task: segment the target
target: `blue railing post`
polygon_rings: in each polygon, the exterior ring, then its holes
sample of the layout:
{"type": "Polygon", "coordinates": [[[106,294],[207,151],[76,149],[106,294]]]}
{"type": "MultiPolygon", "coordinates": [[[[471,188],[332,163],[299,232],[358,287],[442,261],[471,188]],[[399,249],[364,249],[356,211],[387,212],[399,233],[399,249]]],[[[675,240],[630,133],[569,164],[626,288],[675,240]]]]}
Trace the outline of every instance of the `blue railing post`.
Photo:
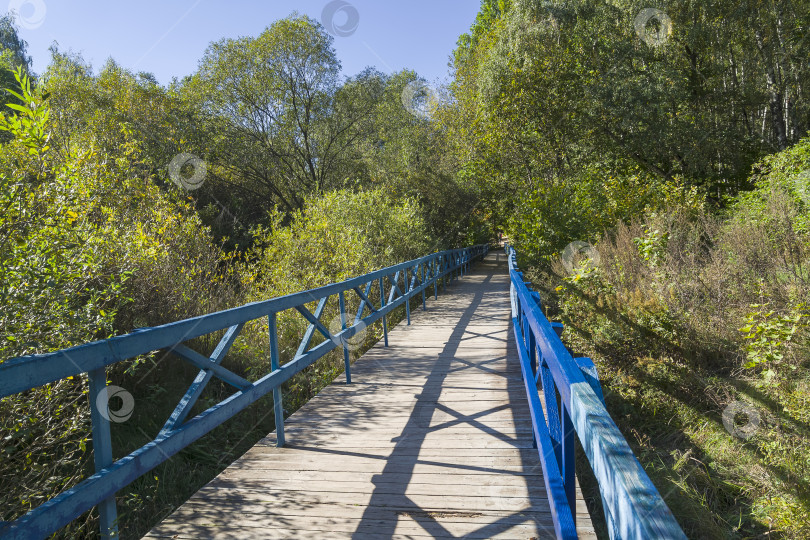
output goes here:
{"type": "Polygon", "coordinates": [[[434,300],[437,300],[438,296],[438,256],[435,256],[431,261],[432,274],[432,278],[434,293],[434,300]]]}
{"type": "Polygon", "coordinates": [[[537,348],[534,334],[530,331],[530,327],[527,319],[524,319],[524,335],[527,342],[526,346],[531,365],[533,375],[537,378],[537,348]]]}
{"type": "Polygon", "coordinates": [[[423,310],[424,312],[426,309],[426,263],[422,263],[421,265],[416,268],[421,268],[421,275],[420,286],[422,290],[422,294],[423,310]]]}
{"type": "Polygon", "coordinates": [[[548,429],[554,454],[558,466],[562,472],[562,431],[560,423],[561,417],[559,409],[557,394],[554,379],[548,364],[544,362],[540,368],[542,372],[541,376],[545,405],[548,418],[548,429]]]}
{"type": "MultiPolygon", "coordinates": [[[[379,278],[380,295],[381,299],[381,311],[386,305],[386,298],[385,300],[386,292],[384,286],[384,275],[379,278]]],[[[387,318],[384,313],[381,318],[382,322],[383,329],[384,335],[384,342],[385,348],[389,346],[388,338],[387,323],[387,318]]]]}
{"type": "MultiPolygon", "coordinates": [[[[351,383],[351,376],[350,355],[347,341],[345,337],[341,341],[343,350],[346,381],[347,385],[351,383]]],[[[343,331],[347,329],[345,298],[344,292],[339,292],[339,306],[340,312],[341,330],[343,331]]]]}
{"type": "Polygon", "coordinates": [[[410,306],[410,300],[411,298],[409,286],[409,274],[407,266],[403,271],[404,282],[403,295],[405,298],[405,303],[406,313],[407,325],[411,325],[410,306]]]}
{"type": "MultiPolygon", "coordinates": [[[[280,385],[272,390],[274,406],[277,446],[281,448],[285,444],[282,390],[280,385]]],[[[275,311],[268,315],[268,322],[270,349],[271,371],[273,372],[279,369],[279,354],[277,324],[277,315],[275,311]]]]}
{"type": "MultiPolygon", "coordinates": [[[[102,367],[88,372],[89,386],[89,394],[91,414],[93,451],[95,472],[98,473],[113,463],[113,459],[109,415],[109,398],[106,381],[106,368],[102,367]]],[[[117,509],[114,495],[98,503],[98,508],[100,520],[100,534],[103,539],[118,538],[117,509]]]]}
{"type": "MultiPolygon", "coordinates": [[[[530,339],[529,338],[530,356],[531,361],[533,374],[535,375],[535,379],[537,379],[538,369],[538,350],[537,346],[536,337],[533,332],[529,331],[530,339]]],[[[538,292],[531,291],[531,298],[537,306],[541,306],[541,300],[538,292]]]]}
{"type": "MultiPolygon", "coordinates": [[[[523,343],[519,344],[526,353],[530,360],[530,365],[536,381],[536,366],[535,368],[536,357],[535,353],[536,347],[533,334],[530,330],[527,314],[519,306],[519,311],[520,315],[519,319],[523,337],[523,343]]],[[[533,433],[533,448],[537,448],[538,443],[533,433]]]]}
{"type": "Polygon", "coordinates": [[[576,515],[575,466],[575,433],[572,421],[566,405],[562,403],[560,409],[561,416],[560,420],[562,435],[561,447],[562,463],[560,468],[566,495],[572,516],[575,520],[576,515]]]}

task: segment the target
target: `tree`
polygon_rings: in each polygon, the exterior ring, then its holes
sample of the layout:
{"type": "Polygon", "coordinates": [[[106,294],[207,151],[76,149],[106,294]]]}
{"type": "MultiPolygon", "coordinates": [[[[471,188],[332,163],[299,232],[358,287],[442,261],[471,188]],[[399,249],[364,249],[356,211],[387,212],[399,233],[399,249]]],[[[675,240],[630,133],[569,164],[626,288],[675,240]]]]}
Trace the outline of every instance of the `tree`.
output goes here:
{"type": "MultiPolygon", "coordinates": [[[[0,106],[6,114],[6,109],[3,105],[11,103],[22,106],[23,102],[6,90],[15,89],[20,90],[18,82],[15,80],[14,73],[17,69],[21,69],[26,76],[30,75],[31,59],[27,52],[27,42],[19,37],[18,31],[13,14],[8,13],[0,18],[0,106]]],[[[7,132],[3,132],[0,136],[0,141],[7,141],[12,136],[7,132]]]]}
{"type": "MultiPolygon", "coordinates": [[[[728,2],[673,4],[657,11],[638,1],[561,3],[525,0],[508,3],[486,0],[470,35],[461,39],[456,54],[451,127],[455,132],[454,143],[465,165],[490,193],[496,187],[520,203],[527,227],[537,229],[531,222],[548,218],[547,245],[552,252],[574,238],[565,239],[573,229],[594,236],[601,231],[569,226],[580,216],[560,216],[555,204],[541,211],[530,202],[604,199],[598,191],[584,197],[583,188],[602,190],[592,179],[594,170],[608,177],[624,177],[641,188],[624,194],[638,197],[632,204],[615,204],[631,213],[614,215],[626,221],[651,193],[643,183],[698,186],[719,201],[749,187],[747,176],[753,163],[764,155],[797,141],[808,130],[807,93],[810,71],[805,61],[810,45],[804,38],[805,11],[797,0],[742,6],[728,2]]],[[[585,223],[603,224],[601,217],[585,223]]]]}
{"type": "MultiPolygon", "coordinates": [[[[9,64],[14,68],[21,67],[26,73],[29,73],[32,61],[31,57],[27,53],[27,42],[19,37],[18,29],[13,15],[8,13],[0,18],[0,50],[9,55],[9,64]]],[[[7,78],[9,75],[4,73],[7,78]]],[[[14,80],[12,76],[10,80],[14,80]]]]}
{"type": "Polygon", "coordinates": [[[342,98],[357,85],[351,85],[341,93],[338,81],[340,66],[332,46],[332,39],[319,24],[307,17],[294,15],[274,23],[259,36],[223,40],[210,46],[200,64],[200,68],[185,89],[207,119],[211,141],[203,150],[207,159],[216,165],[215,173],[219,179],[253,196],[267,209],[277,204],[288,212],[301,208],[307,195],[339,187],[345,180],[345,156],[355,139],[357,126],[368,113],[368,109],[354,106],[352,100],[342,98]]]}

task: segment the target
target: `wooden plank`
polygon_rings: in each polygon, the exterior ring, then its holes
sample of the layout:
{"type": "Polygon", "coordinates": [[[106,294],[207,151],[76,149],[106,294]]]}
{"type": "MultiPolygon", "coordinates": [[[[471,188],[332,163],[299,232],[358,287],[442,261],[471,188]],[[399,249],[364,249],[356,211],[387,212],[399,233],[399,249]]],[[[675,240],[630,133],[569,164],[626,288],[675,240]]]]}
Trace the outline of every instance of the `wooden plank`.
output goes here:
{"type": "MultiPolygon", "coordinates": [[[[412,309],[412,325],[400,324],[389,332],[389,348],[377,344],[351,366],[354,384],[332,383],[285,421],[286,446],[278,449],[272,432],[149,533],[153,537],[192,538],[497,538],[550,538],[554,533],[540,462],[532,441],[532,429],[521,372],[513,348],[508,347],[510,312],[504,255],[492,253],[484,264],[449,287],[437,302],[428,298],[428,310],[412,309]]],[[[577,508],[582,538],[594,537],[586,506],[578,489],[577,508]]]]}
{"type": "MultiPolygon", "coordinates": [[[[498,466],[443,463],[438,461],[421,463],[414,467],[412,472],[404,467],[401,472],[386,472],[383,481],[402,481],[409,479],[415,482],[438,484],[477,482],[496,485],[522,485],[534,482],[542,477],[542,471],[519,464],[508,463],[498,466]]],[[[335,466],[329,469],[322,462],[258,461],[247,461],[244,467],[232,467],[227,478],[238,478],[242,477],[262,479],[271,483],[276,479],[292,478],[299,482],[315,479],[343,479],[348,475],[369,481],[373,480],[372,476],[382,474],[384,465],[370,464],[358,461],[341,466],[335,466]],[[289,471],[292,466],[300,469],[295,471],[289,471]]]]}
{"type": "MultiPolygon", "coordinates": [[[[497,410],[477,416],[473,413],[463,414],[454,410],[450,412],[441,411],[430,415],[416,415],[415,427],[423,429],[449,429],[452,425],[456,429],[479,429],[483,427],[506,431],[521,431],[532,428],[529,417],[510,418],[503,414],[499,414],[497,410]]],[[[329,430],[346,431],[345,426],[340,426],[340,418],[336,416],[313,415],[313,418],[291,422],[289,428],[329,430]]],[[[396,429],[389,424],[393,422],[402,422],[411,417],[406,410],[396,410],[387,412],[384,416],[377,417],[362,431],[366,433],[373,431],[377,432],[387,429],[396,429]]]]}
{"type": "Polygon", "coordinates": [[[538,525],[543,528],[549,517],[542,509],[531,508],[518,512],[501,512],[489,510],[470,512],[443,512],[439,510],[419,510],[411,508],[383,507],[374,507],[369,510],[360,506],[336,504],[328,506],[321,504],[306,507],[286,506],[280,511],[268,511],[265,503],[241,500],[233,503],[227,502],[212,511],[211,506],[202,501],[191,503],[177,514],[178,520],[166,522],[154,532],[165,535],[188,534],[190,526],[194,531],[209,532],[227,530],[232,522],[229,516],[236,512],[240,514],[239,526],[255,532],[258,527],[276,529],[279,524],[294,521],[302,524],[303,530],[354,533],[361,527],[372,531],[374,526],[385,526],[385,520],[398,520],[396,533],[427,535],[421,528],[439,521],[444,531],[458,537],[497,538],[499,534],[507,534],[508,538],[529,538],[537,534],[538,525]]]}
{"type": "MultiPolygon", "coordinates": [[[[240,506],[246,508],[252,505],[263,506],[267,514],[288,512],[293,515],[303,513],[307,515],[338,515],[334,510],[330,511],[330,505],[347,505],[359,509],[367,515],[372,515],[377,509],[400,510],[416,510],[416,503],[410,498],[387,496],[370,503],[369,493],[351,492],[343,493],[310,491],[302,487],[301,491],[289,490],[253,490],[234,488],[204,488],[164,522],[175,521],[175,516],[182,516],[189,505],[198,505],[203,508],[207,505],[212,504],[211,512],[216,512],[218,506],[240,506]]],[[[500,515],[519,515],[527,513],[550,515],[549,508],[544,498],[536,498],[532,500],[517,500],[507,501],[508,509],[499,509],[498,504],[502,502],[489,497],[469,497],[451,501],[446,497],[432,496],[432,504],[422,504],[421,509],[425,512],[439,512],[451,514],[468,513],[496,513],[500,515]]],[[[579,499],[577,503],[578,514],[581,509],[587,517],[586,501],[579,499]]]]}
{"type": "Polygon", "coordinates": [[[462,504],[472,508],[481,504],[498,504],[503,509],[510,509],[515,503],[514,499],[521,503],[525,501],[545,505],[547,500],[543,486],[531,486],[524,482],[511,485],[488,485],[470,475],[475,484],[444,483],[416,483],[407,472],[395,475],[375,475],[367,480],[360,477],[356,481],[351,479],[352,475],[348,473],[341,475],[342,480],[307,480],[305,484],[295,481],[275,480],[271,474],[264,480],[258,474],[255,479],[242,477],[215,480],[208,487],[212,489],[224,488],[245,491],[251,490],[261,492],[272,489],[274,493],[285,491],[343,494],[365,490],[372,482],[378,494],[396,499],[404,496],[414,501],[418,500],[429,501],[424,504],[430,507],[438,507],[448,499],[452,499],[453,507],[462,504]]]}
{"type": "MultiPolygon", "coordinates": [[[[320,529],[296,529],[277,527],[246,528],[227,526],[222,528],[208,527],[196,527],[180,526],[177,530],[161,534],[149,535],[149,537],[160,537],[176,539],[236,540],[242,540],[247,537],[252,538],[285,539],[303,539],[308,540],[315,538],[327,540],[351,538],[355,540],[380,540],[380,536],[374,532],[364,532],[334,531],[332,525],[327,525],[320,529]]],[[[443,539],[459,538],[488,539],[537,538],[536,532],[532,532],[508,529],[504,532],[488,532],[483,535],[470,534],[456,535],[442,527],[439,532],[431,532],[433,522],[412,532],[413,528],[403,531],[405,527],[398,522],[395,533],[384,537],[394,540],[438,538],[443,539]]],[[[370,531],[374,531],[374,523],[369,523],[366,527],[370,531]]],[[[359,526],[366,528],[365,523],[361,522],[359,526]]]]}
{"type": "MultiPolygon", "coordinates": [[[[389,454],[376,454],[369,452],[358,455],[341,455],[330,461],[325,460],[320,456],[310,456],[304,452],[284,455],[256,452],[254,448],[233,464],[233,468],[240,468],[260,467],[264,464],[295,464],[300,467],[309,464],[325,465],[324,471],[337,470],[356,470],[352,467],[371,467],[377,463],[384,464],[389,454]]],[[[488,467],[501,471],[505,466],[513,466],[522,470],[534,470],[536,466],[518,452],[510,449],[499,454],[495,452],[489,452],[485,455],[466,455],[456,452],[449,454],[443,452],[432,454],[426,451],[416,452],[412,454],[415,464],[413,468],[417,473],[422,465],[454,468],[461,466],[479,469],[486,471],[488,467]]],[[[530,454],[534,451],[530,449],[525,452],[530,454]]],[[[293,465],[283,465],[288,467],[293,465]]]]}

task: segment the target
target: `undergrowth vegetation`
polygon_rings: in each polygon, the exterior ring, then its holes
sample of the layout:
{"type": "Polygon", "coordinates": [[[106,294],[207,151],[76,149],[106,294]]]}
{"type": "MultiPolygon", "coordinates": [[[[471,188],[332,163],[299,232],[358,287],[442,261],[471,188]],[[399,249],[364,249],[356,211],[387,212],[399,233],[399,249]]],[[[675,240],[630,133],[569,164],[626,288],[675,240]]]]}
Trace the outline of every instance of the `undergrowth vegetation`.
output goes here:
{"type": "Polygon", "coordinates": [[[673,205],[608,230],[595,247],[599,257],[584,257],[569,273],[558,258],[548,272],[535,269],[535,279],[546,286],[548,311],[565,322],[564,340],[574,351],[596,359],[610,411],[687,534],[696,538],[756,537],[761,535],[795,538],[810,536],[810,344],[807,320],[810,297],[808,202],[804,195],[803,173],[810,168],[810,140],[806,140],[756,166],[755,189],[736,200],[722,216],[707,211],[701,203],[673,205]]]}

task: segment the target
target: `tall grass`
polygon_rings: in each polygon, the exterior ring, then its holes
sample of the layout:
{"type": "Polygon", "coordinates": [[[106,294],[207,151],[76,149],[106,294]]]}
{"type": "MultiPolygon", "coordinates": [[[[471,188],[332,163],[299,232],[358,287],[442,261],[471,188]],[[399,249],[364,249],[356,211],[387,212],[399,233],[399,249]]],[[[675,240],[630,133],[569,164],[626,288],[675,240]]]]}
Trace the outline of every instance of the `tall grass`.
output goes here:
{"type": "Polygon", "coordinates": [[[541,285],[549,314],[565,322],[564,340],[574,351],[596,359],[610,412],[689,537],[697,538],[802,538],[810,536],[810,350],[807,306],[810,301],[810,236],[806,227],[808,207],[785,180],[803,166],[794,162],[792,172],[781,165],[795,156],[764,163],[757,188],[719,215],[697,208],[673,208],[611,229],[596,246],[601,259],[597,266],[582,265],[569,274],[559,261],[548,271],[535,270],[533,280],[541,285]]]}

